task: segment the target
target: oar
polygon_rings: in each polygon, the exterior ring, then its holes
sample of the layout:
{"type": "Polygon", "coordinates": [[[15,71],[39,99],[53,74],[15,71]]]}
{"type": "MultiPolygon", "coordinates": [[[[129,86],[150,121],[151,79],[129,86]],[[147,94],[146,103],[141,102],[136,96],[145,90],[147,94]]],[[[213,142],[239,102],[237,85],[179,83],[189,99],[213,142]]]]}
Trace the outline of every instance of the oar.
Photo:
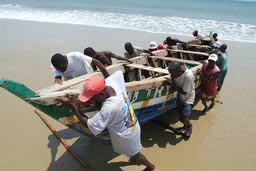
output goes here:
{"type": "Polygon", "coordinates": [[[69,144],[61,137],[53,127],[43,115],[36,110],[34,112],[36,113],[45,124],[52,132],[56,137],[64,146],[71,154],[81,165],[86,171],[92,171],[93,169],[86,163],[81,160],[74,152],[71,148],[69,144]]]}

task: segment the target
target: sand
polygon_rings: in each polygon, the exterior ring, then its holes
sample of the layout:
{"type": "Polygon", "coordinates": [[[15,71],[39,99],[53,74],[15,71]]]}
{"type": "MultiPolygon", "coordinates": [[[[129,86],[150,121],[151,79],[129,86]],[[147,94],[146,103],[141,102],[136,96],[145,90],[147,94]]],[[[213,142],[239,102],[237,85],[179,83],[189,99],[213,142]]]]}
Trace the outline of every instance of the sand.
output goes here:
{"type": "MultiPolygon", "coordinates": [[[[256,115],[254,98],[256,94],[254,74],[255,54],[255,44],[238,42],[222,41],[228,45],[228,53],[229,71],[224,86],[217,99],[224,104],[217,103],[214,109],[203,115],[199,112],[203,108],[200,102],[195,105],[191,117],[191,121],[194,127],[192,137],[186,141],[152,122],[142,125],[142,151],[155,166],[157,171],[167,171],[171,170],[180,171],[204,171],[229,170],[238,171],[243,170],[250,171],[255,170],[256,136],[256,115]]],[[[0,20],[0,77],[6,77],[20,82],[35,90],[45,87],[53,83],[53,78],[50,67],[50,58],[55,53],[65,53],[73,51],[78,51],[82,52],[85,47],[90,46],[98,50],[110,50],[122,56],[124,51],[123,45],[126,41],[130,41],[136,46],[147,47],[149,42],[153,40],[161,44],[167,35],[121,29],[105,28],[76,25],[44,23],[13,20],[0,20]]],[[[0,151],[0,170],[8,171],[15,170],[51,170],[57,171],[84,170],[77,161],[70,155],[38,117],[34,113],[34,108],[1,88],[0,90],[0,138],[1,142],[0,151]]],[[[142,170],[144,166],[129,165],[125,156],[114,153],[109,142],[90,139],[71,130],[49,118],[50,122],[69,143],[76,153],[96,171],[133,171],[142,170]]],[[[178,114],[176,110],[165,114],[162,118],[173,123],[177,122],[178,114]]],[[[193,37],[184,37],[170,34],[171,36],[184,40],[189,40],[193,37]]]]}

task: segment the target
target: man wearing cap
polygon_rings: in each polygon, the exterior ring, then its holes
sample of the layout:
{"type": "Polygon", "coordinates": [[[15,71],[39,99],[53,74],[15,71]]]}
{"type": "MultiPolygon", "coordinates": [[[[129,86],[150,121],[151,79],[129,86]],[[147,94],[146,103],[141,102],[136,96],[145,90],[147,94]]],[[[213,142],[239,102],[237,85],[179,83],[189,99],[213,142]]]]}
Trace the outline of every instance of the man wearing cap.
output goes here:
{"type": "Polygon", "coordinates": [[[149,53],[153,52],[154,51],[164,49],[163,45],[162,44],[156,45],[158,44],[154,41],[151,41],[149,45],[148,52],[149,53]]]}
{"type": "Polygon", "coordinates": [[[55,83],[62,84],[62,75],[64,78],[64,80],[68,80],[77,77],[88,73],[87,67],[90,65],[94,65],[98,67],[104,74],[108,74],[108,73],[105,67],[102,63],[97,60],[83,54],[79,52],[71,52],[65,55],[58,53],[54,54],[51,59],[52,66],[54,67],[53,72],[55,79],[55,83]]]}
{"type": "Polygon", "coordinates": [[[76,105],[67,98],[61,99],[62,103],[68,105],[82,123],[89,128],[89,129],[94,135],[98,135],[107,127],[109,132],[112,144],[114,151],[120,154],[123,154],[129,157],[131,162],[136,162],[142,164],[146,166],[146,171],[150,171],[154,170],[154,165],[150,163],[142,153],[140,153],[141,149],[140,132],[141,134],[140,126],[135,115],[132,107],[127,96],[123,75],[121,71],[117,71],[117,72],[110,76],[105,80],[100,77],[91,77],[85,81],[83,88],[83,92],[78,97],[80,105],[92,104],[101,103],[102,106],[99,112],[95,114],[92,118],[87,118],[84,114],[79,111],[79,106],[76,105]]]}
{"type": "Polygon", "coordinates": [[[208,59],[209,60],[203,61],[203,65],[201,75],[201,81],[202,103],[204,105],[204,109],[202,111],[204,114],[208,109],[212,109],[214,107],[215,103],[215,97],[217,93],[217,79],[220,73],[220,71],[217,65],[216,64],[217,59],[218,61],[218,56],[215,54],[211,54],[208,59]],[[207,99],[211,99],[211,103],[208,108],[206,101],[207,103],[207,99]]]}

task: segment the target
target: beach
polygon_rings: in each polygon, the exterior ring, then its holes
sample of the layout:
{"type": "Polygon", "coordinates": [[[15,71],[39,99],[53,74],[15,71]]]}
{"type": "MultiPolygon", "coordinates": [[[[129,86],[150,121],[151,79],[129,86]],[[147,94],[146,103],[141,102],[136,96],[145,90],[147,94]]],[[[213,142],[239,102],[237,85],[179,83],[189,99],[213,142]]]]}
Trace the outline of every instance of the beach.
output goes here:
{"type": "MultiPolygon", "coordinates": [[[[228,44],[228,57],[229,71],[223,87],[217,99],[223,103],[216,103],[215,107],[204,115],[200,111],[203,107],[200,101],[194,107],[190,118],[193,125],[193,132],[191,138],[187,141],[151,121],[142,126],[142,152],[156,167],[156,171],[166,171],[170,170],[181,171],[189,170],[194,171],[216,171],[229,170],[238,171],[242,170],[251,171],[255,170],[256,134],[254,99],[256,92],[254,88],[256,82],[253,76],[255,71],[253,69],[256,62],[255,55],[255,43],[224,41],[219,38],[222,42],[228,44]]],[[[162,43],[168,34],[154,33],[124,29],[68,24],[60,24],[41,22],[35,22],[18,20],[0,19],[0,76],[21,82],[34,90],[41,89],[54,83],[50,65],[50,58],[55,53],[67,53],[73,51],[83,52],[84,48],[90,46],[98,51],[109,50],[123,56],[125,42],[130,41],[136,46],[147,48],[151,40],[162,43]]],[[[80,165],[59,142],[51,132],[34,113],[34,108],[3,89],[0,89],[0,137],[1,141],[0,154],[0,170],[6,171],[17,170],[44,170],[55,171],[84,170],[80,165]]],[[[106,141],[100,141],[83,136],[71,130],[52,119],[47,117],[52,124],[64,139],[68,141],[75,152],[96,171],[133,171],[142,170],[144,166],[130,165],[127,157],[113,152],[110,142],[106,141]]],[[[174,110],[161,117],[165,120],[175,124],[178,120],[178,112],[174,110]]],[[[175,35],[170,36],[186,41],[194,38],[175,35]]]]}

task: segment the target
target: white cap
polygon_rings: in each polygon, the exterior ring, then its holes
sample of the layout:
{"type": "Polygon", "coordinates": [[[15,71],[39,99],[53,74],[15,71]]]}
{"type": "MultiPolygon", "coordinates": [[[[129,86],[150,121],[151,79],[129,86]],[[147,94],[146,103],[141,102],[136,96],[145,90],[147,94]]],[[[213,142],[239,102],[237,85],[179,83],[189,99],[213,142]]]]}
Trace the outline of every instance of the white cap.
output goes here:
{"type": "Polygon", "coordinates": [[[211,54],[208,58],[208,60],[211,60],[215,62],[218,60],[218,56],[215,54],[211,54]]]}
{"type": "Polygon", "coordinates": [[[156,49],[157,47],[157,46],[156,42],[152,41],[151,41],[149,45],[149,49],[156,49]]]}

